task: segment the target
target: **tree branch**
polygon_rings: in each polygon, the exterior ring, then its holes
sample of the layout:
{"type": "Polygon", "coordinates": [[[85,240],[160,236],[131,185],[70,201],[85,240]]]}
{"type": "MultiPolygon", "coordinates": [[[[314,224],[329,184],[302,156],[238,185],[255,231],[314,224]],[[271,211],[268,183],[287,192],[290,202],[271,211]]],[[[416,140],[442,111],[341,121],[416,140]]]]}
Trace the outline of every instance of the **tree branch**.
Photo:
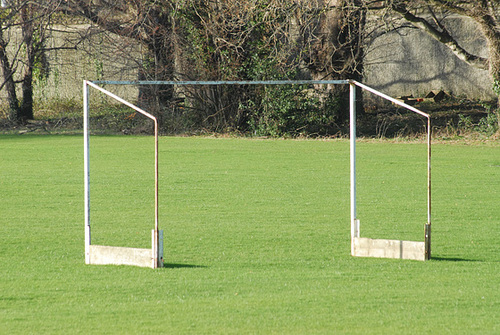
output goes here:
{"type": "Polygon", "coordinates": [[[459,44],[444,27],[440,24],[441,30],[439,30],[431,24],[425,19],[412,14],[403,4],[395,4],[391,6],[393,10],[403,16],[403,18],[421,30],[425,32],[433,38],[448,47],[455,55],[457,57],[468,64],[479,69],[488,70],[488,60],[485,58],[471,54],[462,47],[459,44]]]}

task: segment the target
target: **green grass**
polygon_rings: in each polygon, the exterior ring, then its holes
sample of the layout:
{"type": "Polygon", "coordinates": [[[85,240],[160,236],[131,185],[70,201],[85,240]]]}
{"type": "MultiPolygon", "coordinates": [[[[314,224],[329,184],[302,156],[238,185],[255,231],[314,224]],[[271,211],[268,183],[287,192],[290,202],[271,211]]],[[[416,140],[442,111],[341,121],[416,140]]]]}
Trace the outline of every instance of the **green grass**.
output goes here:
{"type": "MultiPolygon", "coordinates": [[[[123,266],[89,266],[84,264],[83,143],[81,136],[24,136],[4,135],[0,137],[0,334],[134,333],[271,334],[393,334],[500,334],[500,250],[500,146],[435,144],[433,150],[433,260],[426,262],[350,257],[349,190],[349,145],[347,141],[301,141],[195,138],[160,138],[160,225],[165,233],[166,268],[156,270],[123,266]]],[[[93,243],[148,248],[153,220],[152,138],[148,137],[109,137],[91,138],[93,243]]],[[[426,220],[425,143],[361,142],[358,147],[359,213],[362,236],[423,240],[423,225],[426,220]]]]}

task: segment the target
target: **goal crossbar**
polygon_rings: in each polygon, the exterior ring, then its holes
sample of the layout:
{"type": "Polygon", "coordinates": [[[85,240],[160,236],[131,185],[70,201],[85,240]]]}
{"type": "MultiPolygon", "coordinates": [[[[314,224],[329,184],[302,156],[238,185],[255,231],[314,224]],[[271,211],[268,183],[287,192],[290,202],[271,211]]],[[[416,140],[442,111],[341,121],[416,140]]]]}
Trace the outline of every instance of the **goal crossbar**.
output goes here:
{"type": "Polygon", "coordinates": [[[303,85],[326,84],[336,85],[343,84],[348,84],[351,80],[273,80],[239,81],[234,81],[228,80],[224,81],[114,81],[98,80],[92,82],[99,85],[168,85],[181,86],[214,85],[303,85]]]}
{"type": "Polygon", "coordinates": [[[347,80],[287,80],[233,81],[112,81],[106,80],[84,81],[84,122],[85,168],[85,184],[86,262],[90,264],[90,217],[88,177],[89,173],[88,160],[88,87],[92,87],[154,120],[155,126],[155,228],[153,232],[153,259],[153,268],[160,264],[157,241],[155,255],[155,240],[158,241],[158,123],[154,116],[99,86],[100,85],[170,85],[174,86],[223,85],[350,85],[350,173],[351,233],[351,255],[361,257],[378,257],[423,260],[429,260],[431,256],[431,120],[430,115],[420,110],[357,81],[349,79],[347,80]],[[356,200],[356,86],[417,114],[427,118],[427,221],[424,227],[424,242],[419,242],[395,240],[360,238],[360,222],[357,217],[356,200]]]}

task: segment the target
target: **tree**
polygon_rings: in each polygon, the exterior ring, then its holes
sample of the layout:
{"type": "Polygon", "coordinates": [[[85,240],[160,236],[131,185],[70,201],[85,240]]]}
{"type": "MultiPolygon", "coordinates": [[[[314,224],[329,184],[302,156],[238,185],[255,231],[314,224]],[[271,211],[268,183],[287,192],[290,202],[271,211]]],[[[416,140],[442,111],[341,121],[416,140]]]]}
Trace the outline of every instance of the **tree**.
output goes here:
{"type": "MultiPolygon", "coordinates": [[[[186,5],[181,11],[183,18],[182,25],[189,28],[186,37],[186,58],[190,58],[197,78],[210,79],[240,79],[255,80],[278,79],[360,79],[362,75],[362,35],[365,11],[361,0],[295,1],[279,0],[207,1],[186,1],[186,5]]],[[[256,96],[250,92],[229,93],[229,102],[216,107],[214,115],[226,115],[225,120],[235,116],[236,126],[243,120],[261,128],[263,122],[273,129],[271,133],[280,134],[285,128],[289,132],[296,132],[300,129],[314,129],[309,125],[328,122],[331,129],[327,131],[322,127],[321,133],[340,130],[334,123],[343,124],[348,118],[346,87],[332,86],[317,97],[324,102],[323,107],[310,103],[311,97],[301,94],[304,88],[290,88],[278,87],[261,89],[256,96]],[[258,111],[248,115],[240,106],[248,106],[248,102],[235,100],[235,96],[249,98],[253,109],[262,111],[267,115],[259,115],[258,111]],[[293,102],[276,105],[276,101],[289,99],[295,97],[293,102]],[[344,103],[331,104],[335,99],[344,103]]],[[[211,96],[221,95],[220,88],[213,88],[211,96]]]]}
{"type": "Polygon", "coordinates": [[[38,36],[35,36],[35,10],[36,4],[26,1],[2,9],[0,20],[0,61],[3,73],[4,82],[1,86],[6,88],[9,103],[10,117],[12,121],[21,123],[33,118],[33,92],[32,88],[33,74],[33,68],[36,61],[41,59],[42,53],[43,36],[44,30],[37,30],[38,36]],[[13,46],[15,49],[11,60],[7,47],[8,47],[12,36],[20,30],[14,28],[20,28],[21,32],[21,38],[19,44],[13,46]],[[22,99],[17,98],[16,83],[22,83],[22,99]],[[16,73],[24,64],[24,69],[21,80],[17,80],[16,73]]]}
{"type": "MultiPolygon", "coordinates": [[[[308,68],[313,79],[351,79],[362,81],[363,76],[364,40],[366,35],[365,26],[367,6],[364,0],[324,0],[324,8],[316,19],[316,23],[313,30],[309,32],[304,40],[310,45],[305,49],[312,50],[308,58],[308,68]]],[[[337,121],[342,123],[347,122],[349,117],[348,108],[348,86],[337,86],[331,88],[331,93],[341,104],[339,110],[341,114],[337,117],[337,121]]],[[[363,110],[362,106],[361,91],[358,87],[358,113],[362,114],[363,110]]]]}
{"type": "MultiPolygon", "coordinates": [[[[224,0],[148,0],[144,1],[128,0],[85,1],[67,0],[67,12],[84,17],[104,30],[137,41],[144,47],[138,79],[161,80],[188,79],[222,80],[226,79],[296,79],[301,78],[330,79],[359,78],[362,71],[362,49],[359,35],[364,21],[364,11],[359,9],[362,0],[315,0],[311,1],[267,0],[244,0],[240,1],[224,0]]],[[[257,101],[261,92],[252,91],[247,87],[199,87],[189,90],[183,89],[182,93],[189,101],[185,106],[195,110],[197,124],[209,130],[222,131],[232,128],[243,130],[256,115],[249,112],[249,106],[257,101]]],[[[140,100],[156,102],[157,110],[152,112],[162,119],[163,112],[178,92],[169,87],[154,86],[141,91],[140,100]]],[[[346,115],[336,114],[336,122],[345,122],[346,115]]],[[[298,112],[294,111],[290,118],[296,118],[298,112]]]]}
{"type": "Polygon", "coordinates": [[[39,0],[35,1],[20,0],[3,2],[0,11],[0,66],[2,70],[3,79],[0,89],[6,90],[9,107],[9,117],[12,122],[23,124],[28,120],[33,118],[34,79],[48,76],[49,66],[46,56],[47,51],[60,48],[68,48],[63,46],[47,49],[46,44],[51,32],[51,19],[53,15],[60,7],[62,0],[56,1],[39,0]],[[21,85],[21,96],[18,95],[17,86],[21,85]]]}
{"type": "MultiPolygon", "coordinates": [[[[139,67],[138,80],[173,80],[176,63],[175,32],[175,22],[173,18],[176,8],[175,4],[183,1],[157,0],[146,0],[142,1],[130,0],[109,0],[105,1],[79,0],[65,0],[64,9],[66,13],[82,17],[86,19],[103,31],[136,41],[144,48],[140,59],[135,60],[139,67]]],[[[173,91],[171,87],[159,86],[141,87],[139,99],[141,105],[148,105],[149,109],[167,104],[173,97],[173,91]]],[[[161,119],[161,113],[152,111],[153,113],[161,119]]]]}

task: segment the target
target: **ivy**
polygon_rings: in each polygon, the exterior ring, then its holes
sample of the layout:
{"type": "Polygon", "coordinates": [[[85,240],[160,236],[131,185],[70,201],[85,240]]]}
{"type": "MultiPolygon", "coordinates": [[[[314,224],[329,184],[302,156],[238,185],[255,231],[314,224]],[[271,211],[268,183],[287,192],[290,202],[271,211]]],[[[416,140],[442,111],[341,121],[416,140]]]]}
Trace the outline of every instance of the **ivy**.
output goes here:
{"type": "Polygon", "coordinates": [[[493,85],[492,87],[493,91],[496,95],[500,97],[500,82],[497,76],[495,74],[493,77],[493,85]]]}

